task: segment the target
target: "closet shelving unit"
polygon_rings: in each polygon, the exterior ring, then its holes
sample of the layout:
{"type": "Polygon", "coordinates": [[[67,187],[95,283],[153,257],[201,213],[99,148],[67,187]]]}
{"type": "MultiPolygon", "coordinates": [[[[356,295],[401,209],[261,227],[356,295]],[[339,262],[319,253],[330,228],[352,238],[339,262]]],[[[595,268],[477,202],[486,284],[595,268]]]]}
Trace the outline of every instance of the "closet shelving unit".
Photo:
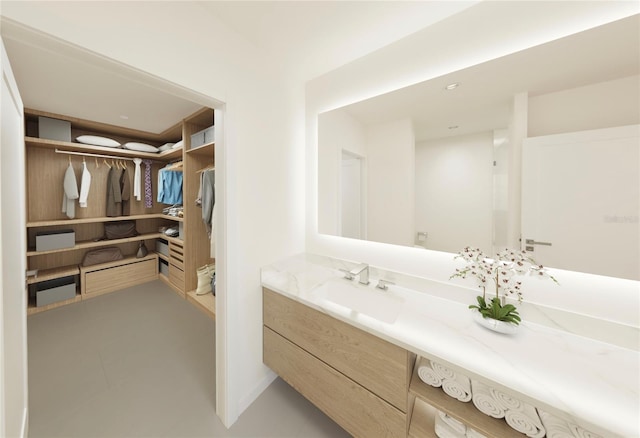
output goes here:
{"type": "MultiPolygon", "coordinates": [[[[194,202],[199,186],[199,176],[196,172],[202,162],[211,165],[214,161],[214,144],[206,145],[195,153],[187,153],[190,143],[190,135],[200,129],[213,125],[213,109],[204,108],[159,134],[151,133],[29,109],[25,109],[26,184],[27,194],[27,265],[29,270],[38,270],[37,277],[30,277],[27,282],[31,284],[75,275],[80,279],[75,298],[39,307],[29,300],[28,315],[69,304],[104,293],[159,278],[185,299],[197,285],[196,268],[213,261],[209,256],[209,243],[199,209],[194,202]],[[109,166],[126,159],[128,173],[133,188],[134,165],[129,160],[135,157],[152,160],[153,207],[145,208],[144,201],[129,200],[130,216],[106,217],[106,180],[109,166]],[[150,153],[37,138],[37,119],[39,115],[71,122],[72,138],[82,135],[98,135],[112,138],[120,142],[135,141],[156,145],[184,140],[184,147],[157,153],[150,153]],[[162,214],[163,204],[156,203],[158,171],[167,164],[183,159],[183,194],[184,218],[162,214]],[[87,208],[76,207],[76,217],[70,220],[62,213],[60,208],[63,195],[62,178],[71,161],[79,183],[84,160],[92,176],[87,208]],[[73,228],[77,243],[71,248],[42,251],[35,251],[35,237],[38,232],[73,228]],[[88,267],[79,266],[88,249],[116,245],[125,256],[124,260],[88,267]],[[96,240],[104,235],[104,223],[125,220],[135,221],[139,236],[113,240],[96,240]],[[180,258],[158,254],[155,250],[159,237],[180,250],[180,258]],[[184,227],[184,240],[167,236],[158,231],[160,227],[178,224],[184,227]],[[178,282],[158,273],[158,258],[171,262],[178,282]],[[135,255],[140,241],[144,241],[150,251],[147,257],[136,260],[135,255]],[[88,155],[82,156],[61,154],[55,151],[65,151],[88,155]]],[[[214,297],[210,294],[197,300],[188,299],[213,317],[215,308],[214,297]]]]}

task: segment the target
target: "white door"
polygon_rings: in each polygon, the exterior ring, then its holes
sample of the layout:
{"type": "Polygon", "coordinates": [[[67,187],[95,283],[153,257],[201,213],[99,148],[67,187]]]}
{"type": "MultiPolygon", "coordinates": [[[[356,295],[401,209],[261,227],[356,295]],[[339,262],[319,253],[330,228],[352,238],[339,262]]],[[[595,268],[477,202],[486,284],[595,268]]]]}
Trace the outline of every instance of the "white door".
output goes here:
{"type": "Polygon", "coordinates": [[[640,280],[640,235],[639,231],[640,191],[640,125],[620,127],[546,136],[526,139],[523,147],[522,200],[522,248],[531,247],[538,262],[551,267],[608,276],[640,280]]]}
{"type": "Polygon", "coordinates": [[[0,335],[0,437],[23,437],[27,436],[28,418],[26,305],[27,299],[25,284],[26,259],[25,202],[25,162],[23,106],[7,57],[4,44],[1,43],[1,61],[2,81],[0,92],[1,115],[0,144],[0,312],[0,327],[2,331],[0,335]]]}
{"type": "Polygon", "coordinates": [[[362,203],[361,198],[361,160],[357,157],[351,156],[343,152],[341,171],[341,219],[340,223],[341,229],[341,236],[358,239],[362,239],[361,226],[362,218],[361,207],[362,203]]]}

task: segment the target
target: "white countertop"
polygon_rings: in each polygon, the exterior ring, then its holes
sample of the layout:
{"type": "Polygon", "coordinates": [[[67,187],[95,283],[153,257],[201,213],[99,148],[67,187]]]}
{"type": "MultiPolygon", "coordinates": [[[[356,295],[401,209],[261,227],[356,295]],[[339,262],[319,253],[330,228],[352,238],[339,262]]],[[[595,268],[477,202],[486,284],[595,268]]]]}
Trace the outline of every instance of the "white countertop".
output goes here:
{"type": "Polygon", "coordinates": [[[371,284],[365,287],[343,279],[339,267],[351,267],[349,263],[312,255],[298,255],[263,268],[261,273],[263,286],[325,313],[422,356],[439,361],[470,377],[484,381],[504,390],[508,390],[521,399],[604,436],[640,437],[639,415],[640,355],[637,351],[524,320],[515,335],[503,335],[487,330],[473,321],[471,312],[463,302],[442,298],[451,286],[425,280],[420,291],[393,284],[386,293],[403,301],[401,311],[393,323],[386,323],[328,301],[318,291],[323,285],[341,281],[356,288],[366,288],[376,293],[374,286],[377,278],[387,278],[382,271],[371,268],[371,284]]]}

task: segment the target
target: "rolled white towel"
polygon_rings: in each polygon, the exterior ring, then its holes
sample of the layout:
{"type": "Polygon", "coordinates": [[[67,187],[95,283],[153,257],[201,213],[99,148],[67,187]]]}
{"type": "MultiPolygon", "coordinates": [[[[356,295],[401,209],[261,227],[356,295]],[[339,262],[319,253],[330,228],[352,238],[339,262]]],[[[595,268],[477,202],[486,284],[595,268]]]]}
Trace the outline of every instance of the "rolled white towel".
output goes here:
{"type": "Polygon", "coordinates": [[[463,402],[467,402],[471,401],[472,396],[470,379],[466,376],[456,372],[434,361],[431,361],[431,366],[440,377],[442,381],[442,387],[445,393],[451,397],[463,402]]]}
{"type": "Polygon", "coordinates": [[[575,438],[603,438],[601,435],[591,432],[574,423],[569,423],[569,427],[572,433],[575,438]]]}
{"type": "Polygon", "coordinates": [[[442,386],[442,380],[433,368],[432,369],[431,363],[427,358],[421,357],[418,363],[418,375],[421,380],[425,383],[431,386],[438,387],[442,386]]]}
{"type": "Polygon", "coordinates": [[[465,433],[459,433],[451,427],[448,423],[444,421],[440,415],[435,415],[435,425],[434,429],[436,434],[439,438],[465,438],[465,433]]]}
{"type": "Polygon", "coordinates": [[[450,396],[462,402],[469,402],[472,398],[472,394],[470,381],[468,377],[458,374],[455,379],[445,379],[442,383],[442,387],[445,393],[450,396]]]}
{"type": "Polygon", "coordinates": [[[462,435],[466,435],[467,426],[463,423],[450,416],[444,412],[438,410],[438,414],[442,420],[446,423],[457,433],[462,435]]]}
{"type": "Polygon", "coordinates": [[[466,433],[466,437],[469,438],[487,438],[486,436],[469,427],[467,427],[466,433]]]}
{"type": "Polygon", "coordinates": [[[510,394],[504,392],[493,387],[490,387],[490,391],[492,396],[503,406],[507,409],[519,410],[524,408],[525,403],[510,394]]]}
{"type": "Polygon", "coordinates": [[[500,402],[493,397],[488,386],[476,380],[471,380],[472,394],[472,401],[475,407],[483,413],[494,418],[505,418],[506,408],[500,404],[500,402]]]}
{"type": "Polygon", "coordinates": [[[539,418],[535,408],[528,404],[523,404],[521,409],[507,409],[505,415],[505,419],[508,425],[517,431],[526,435],[531,438],[541,438],[545,436],[546,431],[539,418]]]}
{"type": "Polygon", "coordinates": [[[542,423],[546,430],[547,438],[575,438],[573,434],[570,429],[568,422],[562,419],[542,410],[538,408],[538,413],[542,423]]]}

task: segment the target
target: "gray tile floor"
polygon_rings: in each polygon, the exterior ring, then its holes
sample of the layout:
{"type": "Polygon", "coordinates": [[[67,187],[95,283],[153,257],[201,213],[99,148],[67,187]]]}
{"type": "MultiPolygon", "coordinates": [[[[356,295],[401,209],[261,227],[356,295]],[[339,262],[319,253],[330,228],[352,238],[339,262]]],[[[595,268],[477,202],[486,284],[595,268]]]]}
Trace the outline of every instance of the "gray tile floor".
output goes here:
{"type": "Polygon", "coordinates": [[[28,320],[29,364],[30,437],[302,437],[345,437],[349,435],[280,379],[276,380],[242,415],[228,431],[215,414],[215,375],[214,322],[189,303],[177,296],[159,281],[149,283],[31,316],[28,320]]]}

